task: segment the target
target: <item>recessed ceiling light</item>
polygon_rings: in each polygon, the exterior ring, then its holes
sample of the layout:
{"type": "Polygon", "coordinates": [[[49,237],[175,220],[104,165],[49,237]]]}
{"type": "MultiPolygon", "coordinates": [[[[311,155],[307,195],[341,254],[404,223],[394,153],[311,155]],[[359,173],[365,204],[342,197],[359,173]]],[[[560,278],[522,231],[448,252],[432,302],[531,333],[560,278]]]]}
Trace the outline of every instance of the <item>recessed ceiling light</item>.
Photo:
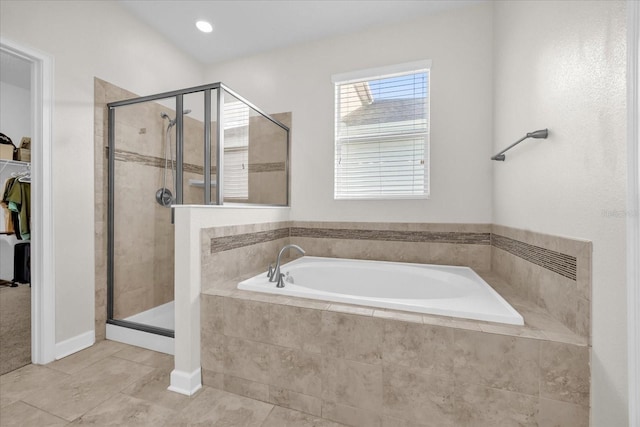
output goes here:
{"type": "Polygon", "coordinates": [[[213,25],[210,23],[206,21],[200,20],[202,21],[197,21],[195,25],[201,31],[205,33],[209,33],[213,31],[213,25]]]}

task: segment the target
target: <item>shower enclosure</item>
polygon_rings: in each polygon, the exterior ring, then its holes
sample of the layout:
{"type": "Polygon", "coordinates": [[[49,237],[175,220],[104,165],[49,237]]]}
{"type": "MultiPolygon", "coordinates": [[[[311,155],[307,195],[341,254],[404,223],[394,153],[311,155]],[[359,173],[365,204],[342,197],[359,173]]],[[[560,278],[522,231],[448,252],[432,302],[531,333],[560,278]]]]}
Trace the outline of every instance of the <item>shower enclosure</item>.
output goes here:
{"type": "Polygon", "coordinates": [[[289,205],[289,128],[281,122],[290,122],[290,114],[268,115],[220,82],[176,91],[108,103],[108,192],[107,225],[107,328],[115,327],[168,337],[174,336],[174,238],[172,205],[187,204],[211,205],[240,204],[289,205]]]}

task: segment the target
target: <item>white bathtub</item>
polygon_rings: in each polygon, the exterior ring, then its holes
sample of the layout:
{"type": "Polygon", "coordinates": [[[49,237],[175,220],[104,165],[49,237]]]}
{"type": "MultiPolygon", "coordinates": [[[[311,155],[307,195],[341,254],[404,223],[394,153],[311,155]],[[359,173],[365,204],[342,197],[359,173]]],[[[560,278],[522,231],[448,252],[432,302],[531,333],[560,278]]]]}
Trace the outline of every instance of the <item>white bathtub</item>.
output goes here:
{"type": "Polygon", "coordinates": [[[518,325],[524,325],[523,317],[480,277],[470,268],[464,267],[328,258],[305,256],[282,266],[281,272],[293,278],[293,283],[285,281],[285,288],[277,288],[275,283],[269,282],[265,272],[238,284],[238,289],[376,307],[518,325]]]}

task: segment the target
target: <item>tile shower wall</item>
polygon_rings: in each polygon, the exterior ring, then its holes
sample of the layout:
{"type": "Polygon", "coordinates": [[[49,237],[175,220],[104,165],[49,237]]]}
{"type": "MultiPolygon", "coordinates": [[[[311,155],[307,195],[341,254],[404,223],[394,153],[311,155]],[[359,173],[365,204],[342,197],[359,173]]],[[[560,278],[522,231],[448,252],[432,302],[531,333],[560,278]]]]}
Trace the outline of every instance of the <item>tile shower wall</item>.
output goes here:
{"type": "MultiPolygon", "coordinates": [[[[155,192],[162,186],[163,170],[165,164],[163,146],[167,122],[161,118],[160,113],[165,112],[174,118],[176,112],[158,103],[144,103],[119,109],[116,130],[116,166],[115,183],[116,187],[115,260],[114,318],[123,318],[173,300],[173,227],[170,221],[170,210],[158,205],[155,200],[155,192]]],[[[96,197],[95,201],[96,229],[96,340],[105,338],[106,309],[107,185],[107,126],[108,120],[106,103],[136,97],[137,95],[96,78],[94,84],[95,106],[95,179],[96,197]]],[[[203,180],[202,148],[203,128],[201,121],[185,116],[185,183],[190,178],[203,180]]],[[[202,188],[185,185],[184,201],[194,203],[203,201],[202,188]]],[[[171,182],[170,172],[166,181],[171,182]]],[[[171,138],[175,142],[175,132],[171,138]]]]}
{"type": "MultiPolygon", "coordinates": [[[[286,162],[288,158],[286,132],[281,128],[262,116],[254,116],[249,118],[249,163],[248,167],[249,177],[249,202],[259,204],[287,205],[287,181],[286,162]]],[[[272,114],[272,117],[291,129],[291,113],[272,114]]]]}
{"type": "Polygon", "coordinates": [[[530,300],[534,302],[574,332],[582,336],[591,338],[591,270],[592,248],[591,242],[546,235],[497,225],[492,225],[492,252],[491,257],[492,269],[525,295],[530,300]]]}

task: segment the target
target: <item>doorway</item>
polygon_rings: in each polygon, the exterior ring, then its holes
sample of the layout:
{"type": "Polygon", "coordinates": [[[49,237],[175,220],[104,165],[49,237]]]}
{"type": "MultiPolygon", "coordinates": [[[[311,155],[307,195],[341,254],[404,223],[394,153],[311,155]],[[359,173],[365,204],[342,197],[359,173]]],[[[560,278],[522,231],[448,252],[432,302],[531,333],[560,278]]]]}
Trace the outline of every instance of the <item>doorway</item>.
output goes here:
{"type": "MultiPolygon", "coordinates": [[[[30,262],[29,281],[31,285],[30,292],[30,345],[30,362],[37,364],[45,364],[55,360],[55,296],[52,191],[52,122],[53,58],[45,53],[5,38],[0,38],[0,53],[11,57],[29,69],[29,98],[27,102],[29,108],[28,117],[29,129],[21,132],[28,132],[31,139],[29,165],[32,190],[30,196],[31,207],[30,230],[30,262]]],[[[26,162],[22,161],[18,167],[24,167],[26,162]]],[[[5,257],[4,248],[1,256],[5,257]]]]}

